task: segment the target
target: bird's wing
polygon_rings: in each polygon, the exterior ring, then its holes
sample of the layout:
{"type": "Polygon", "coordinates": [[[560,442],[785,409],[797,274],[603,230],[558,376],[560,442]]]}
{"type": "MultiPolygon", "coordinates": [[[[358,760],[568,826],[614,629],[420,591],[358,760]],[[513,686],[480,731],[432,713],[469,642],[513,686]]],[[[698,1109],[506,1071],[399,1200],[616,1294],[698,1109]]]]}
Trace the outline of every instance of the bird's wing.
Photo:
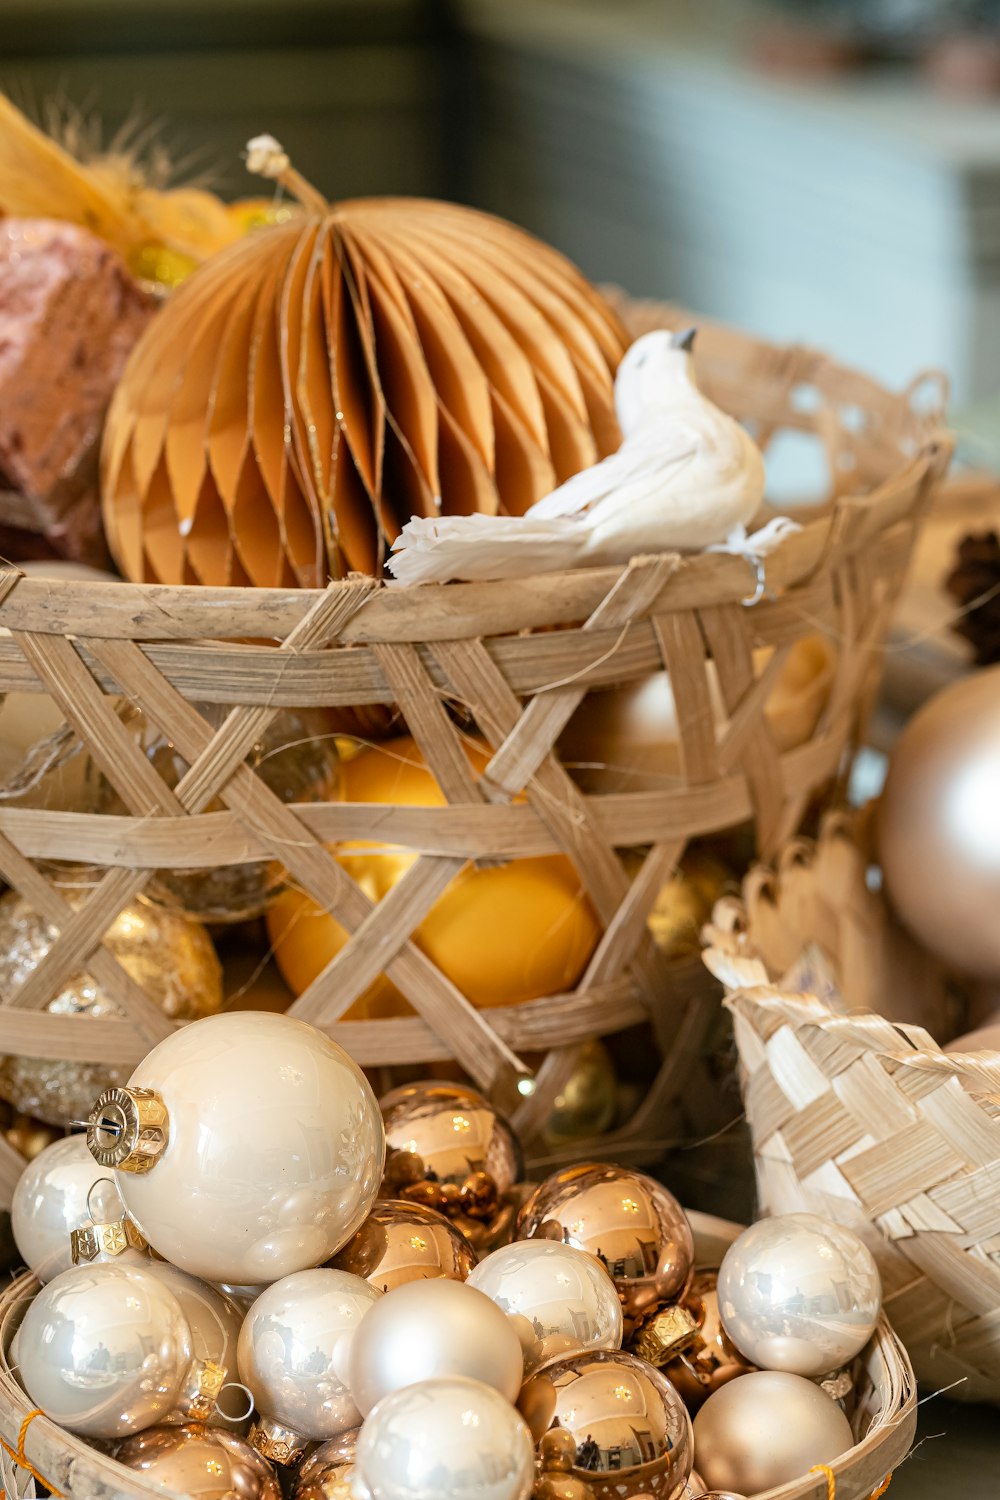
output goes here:
{"type": "Polygon", "coordinates": [[[623,445],[618,451],[567,480],[550,494],[534,504],[525,514],[536,519],[583,517],[599,503],[628,485],[641,481],[669,483],[671,471],[696,453],[699,437],[694,427],[686,423],[668,428],[642,431],[623,445]]]}

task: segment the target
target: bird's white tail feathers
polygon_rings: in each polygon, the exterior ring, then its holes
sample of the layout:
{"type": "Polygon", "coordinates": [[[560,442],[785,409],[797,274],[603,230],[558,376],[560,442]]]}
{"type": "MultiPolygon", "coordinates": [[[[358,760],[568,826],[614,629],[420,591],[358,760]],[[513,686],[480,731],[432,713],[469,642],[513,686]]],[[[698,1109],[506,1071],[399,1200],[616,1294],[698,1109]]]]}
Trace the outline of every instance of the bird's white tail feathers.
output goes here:
{"type": "Polygon", "coordinates": [[[497,580],[572,567],[579,562],[588,534],[576,521],[559,518],[499,517],[477,513],[462,517],[415,518],[406,524],[386,565],[395,578],[405,584],[459,580],[497,580]]]}

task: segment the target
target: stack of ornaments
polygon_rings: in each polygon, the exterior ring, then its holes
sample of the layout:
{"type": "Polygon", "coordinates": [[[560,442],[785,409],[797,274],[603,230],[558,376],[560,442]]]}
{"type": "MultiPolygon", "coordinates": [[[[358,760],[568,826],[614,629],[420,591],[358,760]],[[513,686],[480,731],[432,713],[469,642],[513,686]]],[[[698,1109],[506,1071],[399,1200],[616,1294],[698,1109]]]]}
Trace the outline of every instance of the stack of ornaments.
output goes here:
{"type": "Polygon", "coordinates": [[[33,1407],[159,1485],[205,1500],[231,1495],[279,1500],[282,1471],[296,1500],[610,1500],[756,1494],[832,1461],[852,1446],[850,1365],[872,1334],[881,1306],[878,1275],[867,1249],[849,1232],[807,1214],[760,1222],[736,1239],[718,1270],[695,1269],[692,1230],[676,1199],[652,1178],[620,1166],[585,1164],[560,1171],[532,1190],[521,1182],[519,1146],[507,1122],[473,1090],[436,1082],[403,1086],[378,1104],[362,1072],[333,1041],[304,1022],[272,1014],[229,1014],[196,1021],[154,1048],[125,1086],[106,1090],[92,1111],[88,1133],[53,1144],[28,1167],[14,1195],[14,1227],[20,1250],[43,1287],[29,1302],[8,1357],[33,1407]]]}

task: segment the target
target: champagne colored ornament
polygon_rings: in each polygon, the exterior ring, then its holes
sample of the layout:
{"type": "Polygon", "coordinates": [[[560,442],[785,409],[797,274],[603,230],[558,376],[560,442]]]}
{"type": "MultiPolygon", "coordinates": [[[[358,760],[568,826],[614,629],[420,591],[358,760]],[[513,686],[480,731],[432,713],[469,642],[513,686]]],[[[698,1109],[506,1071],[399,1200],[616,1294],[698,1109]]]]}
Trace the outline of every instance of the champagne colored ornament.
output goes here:
{"type": "Polygon", "coordinates": [[[692,1315],[696,1324],[695,1336],[682,1352],[663,1366],[664,1373],[678,1391],[691,1413],[695,1413],[712,1392],[722,1385],[754,1368],[739,1352],[726,1334],[720,1318],[716,1286],[718,1273],[715,1269],[703,1269],[696,1272],[685,1295],[684,1306],[692,1315]]]}
{"type": "Polygon", "coordinates": [[[360,1428],[355,1428],[321,1444],[308,1455],[295,1471],[290,1500],[342,1500],[344,1485],[354,1472],[356,1448],[360,1428]]]}
{"type": "Polygon", "coordinates": [[[727,1251],[718,1274],[717,1292],[719,1313],[726,1333],[745,1358],[766,1369],[780,1370],[808,1377],[819,1377],[841,1368],[859,1353],[873,1333],[882,1303],[879,1273],[870,1251],[853,1232],[814,1214],[794,1213],[761,1220],[744,1231],[727,1251]]]}
{"type": "Polygon", "coordinates": [[[436,1279],[409,1283],[389,1293],[372,1308],[352,1338],[348,1358],[348,1385],[360,1411],[366,1416],[384,1396],[403,1387],[439,1377],[462,1376],[492,1386],[513,1403],[523,1380],[523,1361],[519,1339],[509,1319],[487,1296],[467,1285],[448,1280],[436,1279]]]}
{"type": "Polygon", "coordinates": [[[493,1246],[507,1234],[514,1219],[513,1189],[522,1172],[521,1149],[508,1122],[491,1103],[474,1089],[456,1084],[431,1081],[400,1086],[381,1099],[388,1151],[385,1189],[389,1196],[424,1202],[454,1220],[478,1250],[493,1246]]]}
{"type": "Polygon", "coordinates": [[[534,1450],[528,1430],[515,1409],[494,1389],[473,1379],[449,1377],[423,1380],[384,1397],[363,1425],[357,1444],[357,1474],[373,1500],[469,1500],[528,1500],[535,1475],[534,1450]]]}
{"type": "Polygon", "coordinates": [[[604,1268],[593,1256],[569,1246],[539,1239],[505,1245],[489,1254],[472,1272],[468,1283],[491,1298],[511,1320],[521,1342],[526,1376],[550,1359],[583,1350],[621,1348],[623,1321],[617,1290],[604,1268]]]}
{"type": "Polygon", "coordinates": [[[295,172],[276,142],[274,151],[247,153],[251,170],[273,171],[308,210],[299,219],[253,234],[192,277],[167,304],[134,351],[109,412],[103,452],[103,511],[111,549],[124,574],[134,579],[315,587],[350,570],[378,572],[389,545],[410,515],[521,512],[563,480],[619,446],[611,376],[629,341],[608,304],[562,256],[507,223],[466,208],[426,200],[382,198],[328,204],[295,172]]]}
{"type": "Polygon", "coordinates": [[[716,1489],[753,1495],[803,1477],[813,1466],[832,1463],[854,1445],[850,1425],[839,1406],[810,1380],[787,1372],[757,1371],[723,1386],[709,1397],[694,1420],[695,1459],[706,1483],[716,1489]]]}
{"type": "Polygon", "coordinates": [[[275,1474],[263,1458],[239,1437],[223,1430],[198,1424],[190,1424],[177,1427],[157,1427],[148,1429],[123,1443],[115,1455],[118,1462],[142,1475],[153,1484],[196,1500],[281,1500],[281,1490],[275,1474]]]}
{"type": "Polygon", "coordinates": [[[53,1142],[25,1167],[14,1189],[11,1204],[12,1231],[22,1259],[42,1284],[72,1267],[71,1233],[88,1222],[95,1211],[106,1217],[117,1217],[123,1209],[115,1184],[105,1179],[97,1186],[101,1173],[87,1146],[86,1136],[78,1134],[53,1142]]]}
{"type": "Polygon", "coordinates": [[[599,1257],[611,1276],[621,1297],[626,1320],[632,1323],[658,1302],[675,1300],[684,1290],[691,1274],[694,1252],[692,1233],[683,1210],[667,1189],[647,1175],[621,1166],[586,1163],[551,1174],[534,1192],[521,1209],[517,1230],[518,1239],[558,1240],[599,1257]]]}
{"type": "MultiPolygon", "coordinates": [[[[516,859],[492,868],[466,868],[454,878],[415,931],[414,940],[474,1005],[483,1008],[512,1005],[571,989],[578,981],[598,941],[600,929],[572,863],[563,855],[516,859]]],[[[343,767],[343,794],[346,801],[434,807],[447,805],[445,797],[412,738],[402,737],[367,749],[343,767]]],[[[289,890],[268,924],[277,963],[290,987],[299,995],[347,942],[344,928],[308,897],[289,890]]],[[[381,900],[415,862],[417,854],[369,841],[341,845],[340,862],[373,900],[381,900]]],[[[410,1006],[383,975],[365,995],[366,1015],[410,1014],[410,1006]]],[[[481,742],[464,742],[472,773],[481,777],[491,753],[481,742]]]]}
{"type": "MultiPolygon", "coordinates": [[[[214,1014],[222,1005],[222,971],[210,937],[201,925],[141,901],[121,910],[105,934],[104,942],[130,975],[171,1020],[190,1020],[214,1014]]],[[[51,1123],[64,1126],[87,1117],[100,1091],[126,1081],[129,1069],[117,1065],[10,1055],[0,1058],[0,1095],[19,1108],[51,1123]]],[[[56,929],[34,911],[20,895],[10,891],[0,898],[0,993],[9,995],[29,977],[55,941],[56,929]]],[[[45,1007],[50,1013],[99,1017],[121,1015],[119,1008],[88,974],[78,972],[45,1007]]]]}
{"type": "Polygon", "coordinates": [[[571,1075],[557,1096],[551,1112],[543,1127],[542,1138],[551,1149],[602,1134],[613,1124],[617,1108],[617,1078],[611,1058],[604,1044],[595,1039],[582,1047],[571,1075]]]}
{"type": "Polygon", "coordinates": [[[190,1331],[178,1303],[163,1282],[135,1264],[110,1263],[70,1268],[45,1286],[30,1303],[19,1332],[18,1351],[20,1377],[30,1400],[56,1422],[74,1432],[97,1438],[125,1437],[157,1422],[198,1394],[201,1373],[194,1358],[190,1331]]]}
{"type": "Polygon", "coordinates": [[[304,1270],[281,1279],[266,1290],[248,1311],[239,1339],[239,1377],[253,1393],[258,1416],[249,1439],[265,1456],[284,1463],[299,1455],[310,1440],[335,1438],[360,1424],[360,1415],[345,1380],[347,1349],[360,1323],[381,1298],[381,1293],[361,1278],[336,1269],[304,1270]]]}
{"type": "Polygon", "coordinates": [[[337,1269],[362,1277],[379,1290],[387,1292],[410,1281],[437,1278],[465,1281],[475,1265],[476,1256],[467,1238],[441,1214],[418,1203],[396,1200],[377,1202],[354,1237],[338,1252],[331,1263],[337,1269]]]}
{"type": "Polygon", "coordinates": [[[985,978],[1000,979],[1000,928],[996,920],[1000,886],[1000,665],[973,673],[939,693],[913,717],[896,743],[880,805],[877,824],[878,851],[890,903],[918,941],[942,960],[961,971],[985,978]]]}
{"type": "Polygon", "coordinates": [[[625,1500],[629,1497],[652,1496],[659,1500],[682,1500],[692,1464],[691,1423],[682,1402],[662,1374],[638,1358],[623,1352],[591,1351],[548,1362],[525,1384],[519,1402],[520,1409],[530,1412],[529,1424],[538,1434],[556,1426],[566,1431],[574,1441],[576,1451],[571,1474],[589,1484],[597,1500],[625,1500]]]}
{"type": "Polygon", "coordinates": [[[130,1214],[153,1248],[182,1269],[210,1281],[244,1284],[281,1277],[328,1259],[353,1235],[375,1200],[383,1164],[384,1134],[378,1107],[365,1077],[343,1050],[313,1027],[288,1016],[236,1011],[184,1026],[150,1051],[125,1087],[102,1096],[91,1115],[88,1140],[100,1164],[117,1169],[117,1184],[130,1214]]]}

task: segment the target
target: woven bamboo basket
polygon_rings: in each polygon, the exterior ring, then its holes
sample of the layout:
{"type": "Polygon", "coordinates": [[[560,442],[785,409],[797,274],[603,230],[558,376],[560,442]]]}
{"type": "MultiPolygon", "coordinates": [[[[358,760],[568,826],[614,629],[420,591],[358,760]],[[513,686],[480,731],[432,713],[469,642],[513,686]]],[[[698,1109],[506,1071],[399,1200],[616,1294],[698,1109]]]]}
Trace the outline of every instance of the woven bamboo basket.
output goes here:
{"type": "MultiPolygon", "coordinates": [[[[10,1354],[12,1339],[39,1284],[25,1273],[0,1296],[0,1441],[0,1482],[10,1500],[29,1495],[34,1479],[44,1483],[56,1496],[72,1496],[74,1500],[118,1500],[122,1497],[163,1497],[167,1492],[137,1474],[124,1470],[110,1458],[36,1413],[12,1373],[10,1354]]],[[[856,1444],[830,1467],[834,1488],[831,1492],[827,1472],[817,1472],[763,1494],[756,1500],[826,1500],[835,1491],[836,1500],[865,1500],[878,1491],[910,1450],[916,1426],[915,1380],[904,1348],[884,1317],[855,1365],[856,1399],[851,1421],[856,1444]]],[[[740,1233],[740,1226],[710,1216],[691,1213],[696,1259],[700,1265],[718,1265],[729,1244],[740,1233]]]]}
{"type": "MultiPolygon", "coordinates": [[[[670,963],[651,943],[646,919],[662,883],[692,838],[751,823],[761,852],[774,851],[839,775],[872,699],[882,642],[922,515],[950,454],[940,417],[805,348],[778,348],[724,328],[702,327],[698,369],[707,392],[751,427],[764,449],[783,428],[812,435],[826,456],[831,493],[766,560],[766,588],[751,606],[756,577],[744,558],[721,554],[641,556],[628,565],[496,583],[403,589],[352,576],[321,591],[80,584],[0,575],[0,691],[48,692],[130,812],[117,816],[0,806],[0,872],[60,933],[48,954],[0,1010],[0,1045],[5,1053],[132,1065],[166,1033],[170,1025],[101,942],[111,920],[163,867],[202,869],[275,857],[354,937],[290,1009],[331,1032],[363,1065],[457,1062],[509,1110],[529,1147],[586,1041],[651,1019],[664,1061],[636,1117],[596,1150],[627,1160],[684,1135],[683,1091],[698,1088],[701,1039],[717,1014],[717,991],[696,958],[670,963]],[[513,1007],[478,1012],[412,941],[413,932],[445,887],[467,863],[558,852],[572,859],[604,933],[576,990],[513,1007]],[[449,801],[445,808],[379,807],[376,837],[421,856],[376,907],[328,849],[333,842],[373,836],[372,807],[346,803],[283,805],[244,760],[265,727],[284,706],[397,706],[449,801]],[[667,668],[677,703],[679,762],[654,790],[584,796],[553,747],[584,695],[667,668]],[[825,705],[808,741],[782,753],[769,728],[764,707],[793,645],[818,631],[834,644],[837,659],[825,705]],[[123,727],[114,704],[124,697],[143,710],[191,767],[171,791],[123,727]],[[97,1018],[45,1013],[46,1003],[82,968],[100,984],[121,1014],[97,1018]],[[343,1022],[343,1013],[383,970],[412,1004],[412,1018],[343,1022]],[[74,912],[38,862],[84,860],[103,873],[85,903],[74,912]],[[473,777],[449,703],[471,716],[493,751],[483,776],[473,777]],[[231,711],[216,731],[193,705],[224,705],[231,711]],[[545,1054],[531,1092],[521,1054],[545,1054]],[[645,857],[626,866],[621,853],[642,846],[645,857]]],[[[0,1141],[0,1203],[22,1164],[0,1141]]],[[[663,326],[684,326],[690,315],[660,308],[663,326]]]]}

